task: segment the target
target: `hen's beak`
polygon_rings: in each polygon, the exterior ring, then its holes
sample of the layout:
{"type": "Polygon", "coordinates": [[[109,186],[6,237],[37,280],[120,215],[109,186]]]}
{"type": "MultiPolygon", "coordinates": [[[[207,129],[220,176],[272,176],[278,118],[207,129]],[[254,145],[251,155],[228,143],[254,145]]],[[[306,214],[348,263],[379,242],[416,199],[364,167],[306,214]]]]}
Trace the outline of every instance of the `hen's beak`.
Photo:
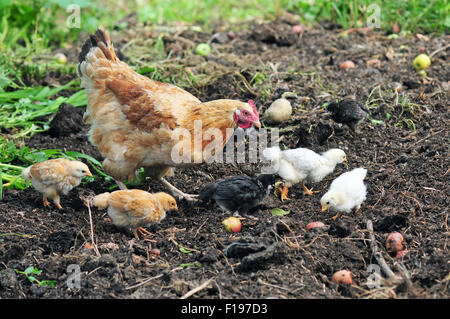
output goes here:
{"type": "Polygon", "coordinates": [[[343,161],[346,162],[347,162],[347,157],[344,157],[343,161]]]}
{"type": "Polygon", "coordinates": [[[259,120],[257,121],[252,122],[252,124],[256,126],[256,127],[260,129],[262,126],[259,120]]]}
{"type": "Polygon", "coordinates": [[[329,206],[322,206],[321,212],[324,212],[328,210],[329,208],[329,206]]]}

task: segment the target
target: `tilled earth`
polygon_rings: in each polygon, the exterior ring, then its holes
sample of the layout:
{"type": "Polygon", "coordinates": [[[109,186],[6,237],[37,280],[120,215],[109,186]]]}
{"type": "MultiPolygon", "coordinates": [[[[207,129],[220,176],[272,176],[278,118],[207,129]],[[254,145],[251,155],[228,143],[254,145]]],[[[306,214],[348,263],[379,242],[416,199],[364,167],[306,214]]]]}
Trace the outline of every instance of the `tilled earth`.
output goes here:
{"type": "MultiPolygon", "coordinates": [[[[336,146],[346,151],[349,162],[347,166],[341,165],[323,181],[312,186],[320,193],[305,197],[299,185],[291,187],[288,201],[282,202],[272,194],[243,220],[242,232],[230,234],[223,229],[222,220],[232,214],[222,212],[217,206],[181,201],[178,213],[171,213],[159,224],[147,228],[152,234],[145,240],[136,240],[130,233],[119,230],[111,224],[105,211],[92,210],[93,234],[101,256],[97,256],[91,244],[89,213],[80,196],[108,191],[111,181],[82,184],[61,200],[64,209],[60,212],[53,206],[43,208],[41,195],[35,190],[6,190],[0,208],[0,298],[178,298],[207,282],[192,298],[449,298],[449,208],[449,73],[448,48],[435,53],[425,79],[412,68],[412,60],[421,50],[429,54],[448,44],[448,36],[412,36],[393,39],[384,34],[368,30],[354,30],[345,34],[328,24],[306,29],[302,35],[293,34],[289,19],[282,20],[251,25],[243,31],[228,32],[225,28],[217,28],[217,35],[186,30],[162,35],[166,50],[192,73],[201,72],[212,77],[187,89],[204,101],[222,98],[255,99],[262,115],[271,102],[287,91],[295,111],[290,120],[280,125],[280,144],[289,148],[307,147],[319,152],[336,146]],[[319,200],[333,179],[345,171],[361,166],[368,169],[366,180],[368,195],[359,212],[344,215],[333,222],[331,213],[321,213],[319,200]],[[362,123],[356,133],[329,120],[323,106],[325,102],[350,97],[370,107],[371,117],[362,123]],[[366,220],[373,221],[376,241],[386,262],[403,280],[380,280],[376,288],[370,285],[377,263],[370,246],[366,220]],[[405,237],[406,254],[401,259],[391,255],[384,248],[387,234],[399,230],[405,237]],[[56,286],[52,288],[30,283],[24,275],[15,273],[14,269],[23,270],[30,265],[40,269],[39,280],[56,280],[56,286]],[[339,286],[331,282],[332,273],[346,268],[353,273],[354,284],[339,286]],[[194,44],[211,40],[212,54],[206,58],[191,54],[194,44]],[[313,221],[323,221],[326,226],[315,230],[306,230],[304,226],[313,221]],[[339,63],[352,59],[357,68],[340,70],[339,63]],[[291,213],[282,217],[271,215],[272,208],[281,208],[291,213]],[[159,248],[159,257],[151,251],[159,248]]],[[[100,154],[87,140],[88,128],[80,123],[84,109],[63,106],[49,132],[38,134],[25,141],[26,146],[41,149],[59,148],[82,152],[101,160],[100,154]]],[[[174,185],[190,193],[198,193],[208,182],[239,174],[254,176],[260,172],[260,164],[207,164],[178,170],[176,176],[169,179],[174,185]]],[[[141,31],[137,28],[111,34],[119,49],[132,38],[158,39],[159,33],[145,28],[141,31]]],[[[156,181],[149,180],[137,188],[154,192],[166,189],[156,181]]],[[[67,55],[75,61],[78,51],[67,55]]]]}

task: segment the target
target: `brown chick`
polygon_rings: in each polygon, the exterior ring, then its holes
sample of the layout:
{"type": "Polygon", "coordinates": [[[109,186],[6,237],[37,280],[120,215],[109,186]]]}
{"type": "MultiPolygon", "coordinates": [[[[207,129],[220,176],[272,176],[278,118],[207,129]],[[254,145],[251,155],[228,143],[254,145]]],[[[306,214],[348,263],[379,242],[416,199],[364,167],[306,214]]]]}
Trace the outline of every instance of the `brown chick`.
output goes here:
{"type": "Polygon", "coordinates": [[[85,176],[92,176],[87,165],[79,161],[74,161],[62,158],[45,161],[34,164],[23,170],[22,177],[26,180],[31,180],[34,188],[43,194],[43,202],[44,206],[49,206],[50,204],[47,199],[48,198],[52,199],[55,205],[60,209],[63,207],[60,204],[60,195],[66,195],[75,187],[81,183],[81,179],[85,176]]]}
{"type": "Polygon", "coordinates": [[[95,196],[92,204],[100,209],[104,209],[108,208],[108,214],[112,220],[113,224],[118,227],[131,227],[136,238],[139,239],[137,232],[138,230],[144,237],[150,233],[142,227],[147,224],[158,223],[166,217],[166,211],[173,210],[177,211],[178,209],[175,198],[168,194],[163,192],[153,194],[137,189],[131,190],[120,190],[109,193],[105,193],[95,196]]]}

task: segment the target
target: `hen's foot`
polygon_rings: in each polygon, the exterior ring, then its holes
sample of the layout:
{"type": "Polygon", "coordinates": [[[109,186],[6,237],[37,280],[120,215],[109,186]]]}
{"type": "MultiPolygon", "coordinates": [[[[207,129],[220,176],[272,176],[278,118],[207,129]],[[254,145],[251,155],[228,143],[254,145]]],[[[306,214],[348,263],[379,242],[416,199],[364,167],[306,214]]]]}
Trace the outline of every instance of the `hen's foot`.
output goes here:
{"type": "Polygon", "coordinates": [[[116,183],[120,189],[121,190],[126,190],[128,189],[126,185],[122,182],[118,180],[115,180],[116,183]]]}
{"type": "Polygon", "coordinates": [[[173,195],[179,199],[185,199],[188,201],[198,201],[198,198],[196,198],[200,195],[188,194],[187,194],[178,189],[163,178],[161,178],[161,182],[169,188],[173,195]]]}

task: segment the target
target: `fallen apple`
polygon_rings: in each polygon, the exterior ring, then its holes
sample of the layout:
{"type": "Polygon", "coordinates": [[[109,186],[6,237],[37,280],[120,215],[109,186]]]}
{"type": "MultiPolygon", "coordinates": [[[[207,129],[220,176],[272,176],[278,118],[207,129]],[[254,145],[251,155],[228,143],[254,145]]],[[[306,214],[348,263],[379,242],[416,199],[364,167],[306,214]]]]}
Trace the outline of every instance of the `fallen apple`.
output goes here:
{"type": "Polygon", "coordinates": [[[425,54],[420,54],[414,59],[413,64],[414,68],[418,71],[424,70],[429,67],[431,63],[431,59],[425,54]]]}
{"type": "Polygon", "coordinates": [[[229,217],[222,222],[225,227],[225,230],[229,232],[234,232],[236,233],[241,231],[241,226],[242,228],[241,221],[236,217],[229,217]]]}
{"type": "Polygon", "coordinates": [[[195,52],[197,55],[204,56],[208,55],[211,51],[211,47],[206,43],[202,43],[198,44],[195,50],[195,52]]]}
{"type": "Polygon", "coordinates": [[[347,270],[341,270],[334,273],[331,280],[333,282],[337,284],[351,284],[353,283],[352,279],[352,275],[351,271],[347,270]]]}
{"type": "Polygon", "coordinates": [[[316,228],[324,227],[326,225],[322,222],[318,221],[314,222],[311,222],[307,224],[306,229],[307,230],[311,229],[316,228]]]}

